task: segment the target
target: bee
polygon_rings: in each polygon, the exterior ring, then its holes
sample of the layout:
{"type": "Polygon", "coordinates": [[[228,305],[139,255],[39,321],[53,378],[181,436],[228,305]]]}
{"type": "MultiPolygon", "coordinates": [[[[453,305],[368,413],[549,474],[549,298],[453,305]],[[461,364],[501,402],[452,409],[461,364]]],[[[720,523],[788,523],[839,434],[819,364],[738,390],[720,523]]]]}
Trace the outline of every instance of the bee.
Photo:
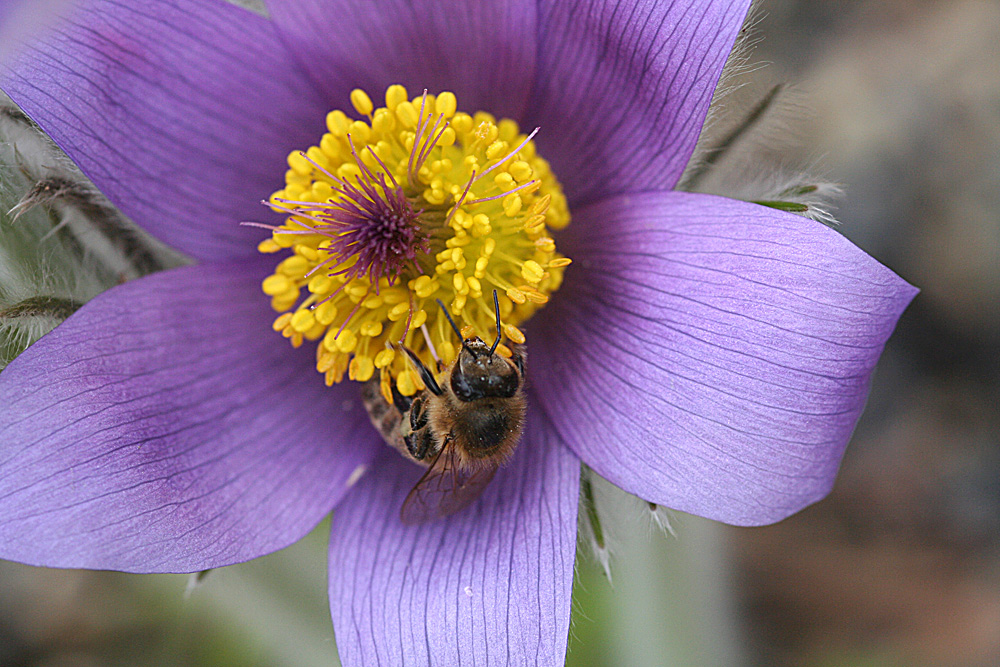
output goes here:
{"type": "Polygon", "coordinates": [[[527,404],[524,392],[526,349],[524,345],[510,344],[510,359],[496,352],[501,339],[501,326],[497,294],[494,290],[494,303],[497,315],[497,337],[491,346],[476,336],[464,338],[442,302],[437,301],[462,344],[455,361],[447,369],[437,360],[439,373],[436,377],[410,349],[399,344],[391,346],[406,355],[427,388],[412,397],[402,396],[394,382],[391,386],[392,402],[385,401],[377,378],[370,379],[363,385],[362,396],[371,421],[387,443],[395,448],[405,457],[428,469],[408,495],[401,509],[402,522],[412,524],[454,514],[473,502],[490,482],[498,468],[510,459],[522,435],[527,404]]]}

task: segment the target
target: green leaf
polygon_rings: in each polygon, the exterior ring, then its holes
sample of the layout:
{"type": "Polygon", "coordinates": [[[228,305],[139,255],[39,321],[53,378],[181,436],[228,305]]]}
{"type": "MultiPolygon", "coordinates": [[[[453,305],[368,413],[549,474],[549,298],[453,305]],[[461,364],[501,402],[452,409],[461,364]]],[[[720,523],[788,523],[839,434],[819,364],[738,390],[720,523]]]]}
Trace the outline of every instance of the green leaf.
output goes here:
{"type": "Polygon", "coordinates": [[[798,202],[774,200],[754,200],[752,203],[776,209],[793,213],[804,213],[809,211],[809,206],[806,204],[798,202]]]}

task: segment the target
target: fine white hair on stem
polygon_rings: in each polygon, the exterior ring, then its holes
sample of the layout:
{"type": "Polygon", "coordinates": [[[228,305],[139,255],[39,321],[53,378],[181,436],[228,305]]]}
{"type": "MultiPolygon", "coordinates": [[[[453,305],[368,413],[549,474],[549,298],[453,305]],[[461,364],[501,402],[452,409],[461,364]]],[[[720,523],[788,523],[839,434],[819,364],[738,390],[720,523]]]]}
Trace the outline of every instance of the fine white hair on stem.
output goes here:
{"type": "Polygon", "coordinates": [[[0,95],[0,369],[95,295],[125,280],[183,263],[183,257],[154,240],[124,217],[44,134],[6,98],[0,95]]]}
{"type": "Polygon", "coordinates": [[[843,194],[842,187],[822,176],[819,168],[814,165],[796,169],[786,166],[767,166],[767,159],[763,157],[749,158],[745,161],[741,161],[737,167],[716,170],[698,191],[725,196],[784,210],[832,226],[836,225],[837,221],[832,212],[835,203],[843,194]]]}
{"type": "Polygon", "coordinates": [[[621,489],[598,474],[584,464],[581,469],[581,484],[578,535],[583,551],[600,566],[609,582],[613,583],[612,568],[615,555],[628,539],[629,532],[651,531],[677,538],[674,526],[675,518],[672,511],[644,500],[621,489]]]}
{"type": "Polygon", "coordinates": [[[719,123],[731,115],[733,106],[742,107],[729,103],[735,93],[747,85],[746,78],[765,65],[751,62],[751,52],[760,39],[754,30],[762,18],[756,0],[749,10],[725,64],[714,92],[700,135],[686,169],[679,182],[678,189],[685,190],[692,171],[699,169],[713,146],[719,123]]]}
{"type": "Polygon", "coordinates": [[[678,186],[680,190],[718,195],[759,204],[812,219],[828,225],[837,224],[832,212],[832,200],[842,194],[840,187],[820,175],[814,158],[788,157],[800,154],[802,119],[812,115],[804,97],[794,89],[781,83],[769,83],[757,74],[761,67],[751,63],[750,54],[756,40],[752,32],[761,15],[754,6],[750,11],[723,72],[695,150],[678,186]]]}
{"type": "Polygon", "coordinates": [[[578,520],[578,541],[584,546],[584,550],[602,569],[608,581],[613,581],[610,567],[611,555],[611,536],[608,532],[614,522],[609,519],[609,513],[612,509],[611,504],[608,500],[605,486],[607,482],[586,465],[581,465],[580,508],[578,520]]]}
{"type": "Polygon", "coordinates": [[[677,533],[674,527],[675,519],[673,511],[661,505],[657,505],[652,503],[647,503],[648,517],[652,525],[658,530],[665,535],[669,535],[673,538],[677,538],[677,533]]]}
{"type": "Polygon", "coordinates": [[[186,583],[184,592],[183,593],[183,599],[186,600],[190,599],[195,590],[202,586],[210,573],[213,572],[213,569],[208,569],[190,574],[186,583]]]}

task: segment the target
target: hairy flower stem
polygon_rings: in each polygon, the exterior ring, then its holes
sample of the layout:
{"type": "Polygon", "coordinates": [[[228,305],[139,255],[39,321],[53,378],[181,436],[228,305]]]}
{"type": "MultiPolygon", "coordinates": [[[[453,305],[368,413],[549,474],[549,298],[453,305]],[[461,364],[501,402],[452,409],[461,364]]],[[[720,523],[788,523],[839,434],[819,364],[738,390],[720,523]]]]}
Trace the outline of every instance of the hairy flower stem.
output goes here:
{"type": "Polygon", "coordinates": [[[36,296],[25,299],[6,308],[0,310],[0,319],[12,319],[26,317],[51,317],[56,319],[63,320],[67,318],[83,305],[75,300],[50,296],[36,296]]]}
{"type": "Polygon", "coordinates": [[[596,544],[600,549],[605,549],[605,542],[603,530],[597,510],[592,484],[589,475],[589,471],[584,471],[581,477],[581,485],[587,517],[593,533],[596,544]]]}
{"type": "Polygon", "coordinates": [[[704,159],[691,173],[683,188],[692,192],[706,174],[727,154],[740,138],[746,134],[763,116],[777,98],[784,85],[779,83],[774,85],[757,104],[731,132],[721,139],[716,146],[706,151],[704,159]]]}

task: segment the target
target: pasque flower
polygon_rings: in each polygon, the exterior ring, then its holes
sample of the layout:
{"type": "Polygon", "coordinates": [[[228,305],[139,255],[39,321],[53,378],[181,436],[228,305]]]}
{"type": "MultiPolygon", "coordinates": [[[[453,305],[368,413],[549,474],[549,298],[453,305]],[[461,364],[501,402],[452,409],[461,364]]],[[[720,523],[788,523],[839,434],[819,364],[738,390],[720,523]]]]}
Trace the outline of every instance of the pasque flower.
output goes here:
{"type": "MultiPolygon", "coordinates": [[[[247,560],[295,542],[333,508],[329,558],[330,604],[341,657],[347,665],[497,663],[560,664],[567,646],[581,460],[620,487],[651,502],[743,526],[778,521],[828,492],[862,406],[873,367],[901,311],[916,291],[834,231],[804,218],[736,200],[673,191],[697,140],[716,83],[743,20],[749,0],[269,0],[269,19],[216,0],[80,0],[77,11],[7,62],[1,85],[134,222],[193,257],[198,263],[118,286],[87,304],[0,374],[0,557],[48,566],[145,572],[195,571],[247,560]],[[411,282],[449,276],[445,296],[469,323],[488,322],[475,293],[490,295],[495,285],[513,314],[522,292],[498,277],[459,282],[435,234],[456,219],[472,237],[522,214],[506,196],[548,168],[561,185],[572,221],[562,230],[535,226],[537,245],[565,276],[531,303],[547,302],[523,325],[528,313],[512,316],[528,340],[530,381],[526,434],[479,500],[449,519],[403,526],[399,505],[422,471],[384,445],[362,408],[357,383],[334,376],[329,387],[315,371],[324,351],[372,360],[352,344],[323,348],[342,308],[325,323],[316,309],[276,327],[317,343],[293,348],[274,331],[275,311],[294,308],[277,276],[306,281],[257,248],[289,253],[241,220],[287,224],[259,203],[304,174],[325,179],[299,155],[342,121],[375,127],[379,111],[356,88],[377,95],[401,83],[417,114],[422,90],[437,97],[424,131],[411,131],[441,154],[426,158],[428,172],[378,170],[359,140],[357,167],[366,159],[382,209],[325,210],[327,224],[355,231],[358,242],[334,234],[291,256],[334,259],[314,276],[342,282],[293,287],[318,303],[342,283],[345,302],[361,305],[377,287],[401,291],[406,300],[419,291],[411,282]],[[433,187],[434,170],[459,169],[444,162],[449,140],[468,147],[460,121],[451,136],[437,135],[453,115],[449,93],[477,123],[497,120],[495,141],[510,142],[467,164],[473,171],[513,156],[490,176],[493,218],[475,220],[475,210],[444,223],[469,178],[433,187]],[[371,242],[357,216],[372,215],[387,224],[385,249],[361,256],[371,242]],[[523,134],[502,118],[539,131],[531,148],[517,148],[523,134]],[[366,262],[331,279],[326,269],[366,262]]],[[[356,338],[378,343],[383,330],[418,314],[390,319],[384,302],[377,328],[352,318],[356,338]]],[[[530,289],[547,270],[529,254],[502,260],[521,268],[530,289]]],[[[360,378],[376,373],[366,362],[347,370],[360,378]]],[[[360,188],[357,172],[331,173],[360,188]]]]}

